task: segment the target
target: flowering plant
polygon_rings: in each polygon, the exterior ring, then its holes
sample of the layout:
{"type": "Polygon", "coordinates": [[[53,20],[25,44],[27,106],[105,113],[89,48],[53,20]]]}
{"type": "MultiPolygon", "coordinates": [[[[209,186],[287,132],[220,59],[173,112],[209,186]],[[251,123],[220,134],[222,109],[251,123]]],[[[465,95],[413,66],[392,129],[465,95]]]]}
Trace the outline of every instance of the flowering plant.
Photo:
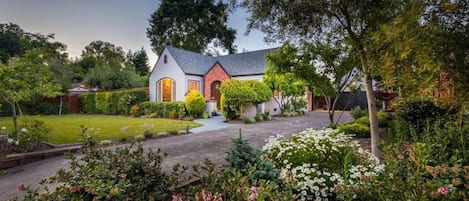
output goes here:
{"type": "Polygon", "coordinates": [[[296,194],[299,200],[325,200],[337,198],[341,198],[341,193],[350,187],[362,184],[362,179],[367,178],[371,178],[382,172],[384,167],[380,165],[378,159],[366,150],[362,149],[356,141],[352,141],[352,136],[340,133],[332,129],[319,130],[308,129],[297,134],[293,134],[291,138],[286,138],[282,136],[272,137],[268,139],[266,144],[263,148],[264,153],[263,157],[273,163],[275,167],[281,169],[280,178],[293,185],[296,194]]]}

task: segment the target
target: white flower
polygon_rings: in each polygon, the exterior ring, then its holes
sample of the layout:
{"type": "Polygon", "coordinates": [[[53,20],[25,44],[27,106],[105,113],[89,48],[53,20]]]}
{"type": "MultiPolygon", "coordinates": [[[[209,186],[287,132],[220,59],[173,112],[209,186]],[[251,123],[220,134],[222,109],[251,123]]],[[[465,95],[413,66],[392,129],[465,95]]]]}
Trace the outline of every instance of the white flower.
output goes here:
{"type": "Polygon", "coordinates": [[[19,145],[19,141],[16,141],[15,144],[17,147],[19,145]]]}
{"type": "Polygon", "coordinates": [[[10,144],[12,144],[14,141],[14,139],[12,138],[8,138],[7,142],[10,144]]]}
{"type": "Polygon", "coordinates": [[[27,133],[29,131],[25,128],[21,128],[21,130],[20,131],[24,133],[27,133]]]}
{"type": "Polygon", "coordinates": [[[6,129],[7,128],[3,126],[2,128],[1,126],[1,130],[5,131],[6,129]]]}

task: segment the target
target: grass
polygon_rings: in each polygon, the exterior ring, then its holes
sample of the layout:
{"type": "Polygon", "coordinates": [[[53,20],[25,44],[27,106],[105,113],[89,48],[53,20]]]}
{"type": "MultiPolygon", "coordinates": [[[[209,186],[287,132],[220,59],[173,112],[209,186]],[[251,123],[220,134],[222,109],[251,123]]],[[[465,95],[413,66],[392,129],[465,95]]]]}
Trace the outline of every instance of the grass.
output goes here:
{"type": "MultiPolygon", "coordinates": [[[[90,129],[88,133],[96,140],[123,139],[134,136],[144,134],[144,125],[152,128],[148,130],[152,133],[185,130],[188,125],[191,128],[200,126],[200,124],[189,121],[185,121],[166,119],[144,118],[136,118],[120,116],[94,115],[72,114],[57,116],[59,115],[42,116],[31,116],[29,117],[44,121],[46,125],[50,128],[49,136],[47,137],[46,141],[53,144],[64,144],[81,142],[82,138],[80,134],[80,124],[90,129]]],[[[13,122],[11,117],[0,117],[0,127],[5,126],[9,131],[13,130],[13,122]]],[[[18,122],[21,123],[21,116],[18,122]]]]}

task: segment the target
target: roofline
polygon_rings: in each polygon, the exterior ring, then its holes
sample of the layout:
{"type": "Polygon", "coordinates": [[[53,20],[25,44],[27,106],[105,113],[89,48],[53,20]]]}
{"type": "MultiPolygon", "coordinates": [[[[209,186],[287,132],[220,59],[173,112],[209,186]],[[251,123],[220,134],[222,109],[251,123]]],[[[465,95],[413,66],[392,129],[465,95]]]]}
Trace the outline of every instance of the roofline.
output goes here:
{"type": "Polygon", "coordinates": [[[162,53],[166,50],[168,46],[164,46],[166,47],[158,54],[158,58],[152,69],[150,73],[150,76],[152,74],[156,67],[156,66],[160,60],[161,58],[162,53]]]}
{"type": "Polygon", "coordinates": [[[257,50],[244,52],[231,54],[226,55],[222,55],[213,57],[213,58],[217,58],[229,56],[236,55],[244,54],[248,54],[262,51],[269,51],[277,49],[279,49],[279,47],[276,47],[274,48],[263,49],[257,50]]]}
{"type": "Polygon", "coordinates": [[[264,73],[258,73],[256,74],[246,74],[238,75],[234,75],[231,77],[236,77],[249,76],[264,75],[264,73]]]}
{"type": "Polygon", "coordinates": [[[205,77],[216,65],[218,63],[219,65],[226,74],[230,77],[232,77],[226,70],[222,64],[217,60],[212,66],[203,76],[205,77]]]}
{"type": "Polygon", "coordinates": [[[203,76],[205,75],[201,74],[187,73],[185,73],[185,75],[198,76],[204,77],[203,76]]]}

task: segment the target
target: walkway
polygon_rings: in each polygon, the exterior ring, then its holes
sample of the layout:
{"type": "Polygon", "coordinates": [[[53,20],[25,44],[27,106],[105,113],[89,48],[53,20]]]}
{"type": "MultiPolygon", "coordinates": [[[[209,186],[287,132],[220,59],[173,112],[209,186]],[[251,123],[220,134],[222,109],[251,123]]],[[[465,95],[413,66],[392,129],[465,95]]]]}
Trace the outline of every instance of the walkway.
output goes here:
{"type": "MultiPolygon", "coordinates": [[[[218,130],[204,131],[199,133],[148,140],[144,142],[144,148],[156,150],[158,148],[169,154],[164,160],[163,165],[163,170],[168,170],[175,164],[180,163],[184,165],[191,165],[203,162],[207,158],[218,164],[224,163],[225,154],[231,146],[231,139],[237,137],[240,129],[242,129],[243,137],[249,140],[250,144],[254,147],[259,148],[264,144],[266,139],[270,136],[281,134],[288,136],[292,133],[298,132],[307,128],[314,128],[318,129],[323,128],[328,124],[328,114],[324,112],[310,112],[303,116],[287,118],[276,118],[270,121],[252,124],[230,123],[228,128],[223,128],[217,127],[216,121],[211,123],[213,123],[212,128],[219,128],[218,130]]],[[[6,200],[16,196],[22,196],[16,191],[16,187],[21,184],[30,184],[37,187],[40,179],[52,176],[59,168],[69,168],[69,160],[61,156],[13,168],[8,170],[8,174],[0,177],[0,200],[6,200]]],[[[345,113],[341,120],[348,121],[352,119],[348,113],[345,113]]],[[[197,132],[194,128],[192,131],[197,132]]]]}

